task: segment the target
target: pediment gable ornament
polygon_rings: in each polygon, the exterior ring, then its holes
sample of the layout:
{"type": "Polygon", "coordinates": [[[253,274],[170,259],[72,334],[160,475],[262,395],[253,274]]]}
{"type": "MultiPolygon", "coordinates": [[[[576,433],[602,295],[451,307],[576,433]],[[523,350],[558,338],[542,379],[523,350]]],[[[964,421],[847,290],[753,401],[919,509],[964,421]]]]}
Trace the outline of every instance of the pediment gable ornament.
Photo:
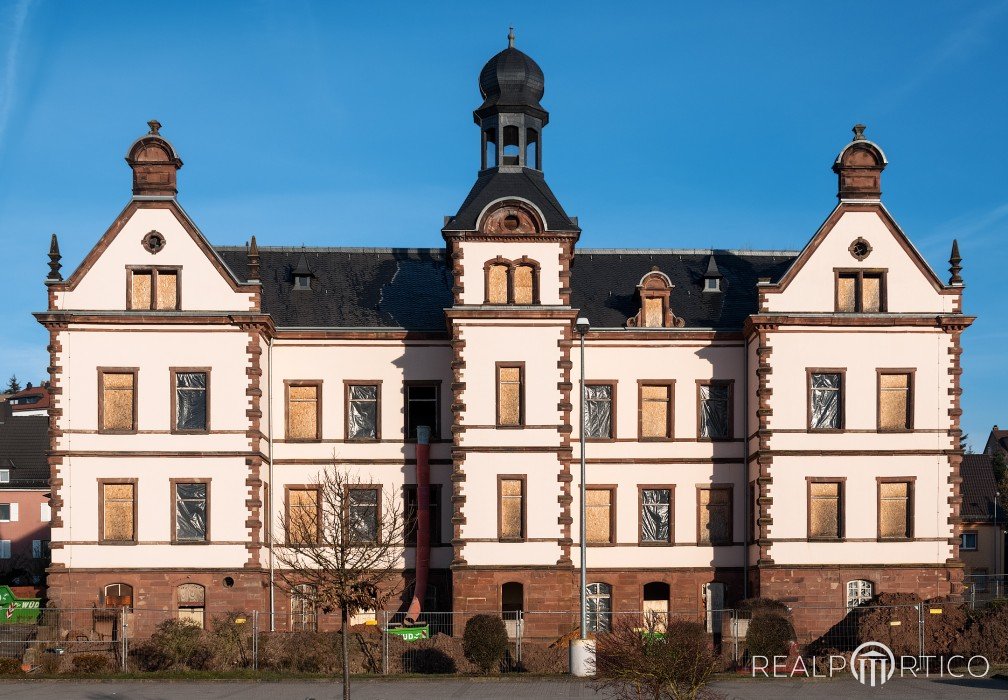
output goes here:
{"type": "Polygon", "coordinates": [[[668,277],[654,266],[651,271],[643,276],[637,287],[640,304],[640,308],[637,314],[627,319],[626,326],[637,328],[680,328],[685,326],[685,320],[675,315],[670,309],[670,293],[674,286],[668,277]]]}

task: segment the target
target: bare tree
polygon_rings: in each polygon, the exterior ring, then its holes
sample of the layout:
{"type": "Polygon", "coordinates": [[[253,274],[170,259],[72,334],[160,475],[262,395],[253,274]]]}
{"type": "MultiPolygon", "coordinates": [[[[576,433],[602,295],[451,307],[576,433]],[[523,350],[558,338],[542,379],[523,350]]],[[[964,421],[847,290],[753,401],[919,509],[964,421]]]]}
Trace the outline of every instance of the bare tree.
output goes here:
{"type": "Polygon", "coordinates": [[[402,507],[392,496],[381,499],[381,489],[334,464],[319,474],[314,482],[306,488],[289,491],[287,515],[282,520],[280,531],[285,534],[283,545],[275,547],[280,586],[326,613],[340,610],[341,620],[343,699],[349,700],[349,662],[348,631],[350,618],[359,611],[378,610],[396,593],[404,546],[404,528],[402,507]]]}

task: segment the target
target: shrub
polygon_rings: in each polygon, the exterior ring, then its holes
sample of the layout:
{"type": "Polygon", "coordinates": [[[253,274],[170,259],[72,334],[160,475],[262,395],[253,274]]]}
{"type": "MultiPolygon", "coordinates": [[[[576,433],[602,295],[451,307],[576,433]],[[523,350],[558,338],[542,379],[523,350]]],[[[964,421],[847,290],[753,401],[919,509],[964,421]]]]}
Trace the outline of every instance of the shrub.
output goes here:
{"type": "Polygon", "coordinates": [[[507,650],[508,642],[507,632],[503,620],[497,616],[486,614],[480,614],[474,616],[467,621],[463,635],[463,651],[465,658],[479,668],[484,674],[498,668],[507,650]]]}
{"type": "Polygon", "coordinates": [[[93,674],[104,673],[109,671],[111,667],[110,659],[106,656],[100,654],[88,653],[73,656],[71,664],[73,671],[78,673],[93,674]]]}
{"type": "Polygon", "coordinates": [[[789,643],[795,639],[795,632],[791,623],[786,617],[772,614],[762,614],[751,618],[746,636],[746,646],[751,656],[762,656],[768,658],[787,655],[789,650],[789,643]]]}
{"type": "Polygon", "coordinates": [[[716,668],[717,661],[703,625],[693,622],[674,620],[664,624],[655,617],[645,618],[643,628],[639,621],[622,617],[612,622],[611,630],[597,634],[595,664],[596,680],[594,686],[597,691],[605,690],[617,698],[696,698],[706,695],[705,688],[716,668]]]}
{"type": "Polygon", "coordinates": [[[17,659],[6,657],[0,657],[0,676],[6,676],[4,677],[24,675],[24,673],[19,659],[17,659]]]}
{"type": "Polygon", "coordinates": [[[192,670],[207,670],[211,668],[214,656],[214,648],[205,640],[203,630],[191,622],[174,619],[169,619],[159,624],[148,641],[135,647],[132,655],[143,670],[156,671],[180,667],[188,668],[192,670]]]}
{"type": "MultiPolygon", "coordinates": [[[[435,646],[428,646],[404,652],[404,656],[409,655],[408,664],[411,672],[423,674],[452,674],[457,672],[457,666],[454,660],[443,650],[435,646]]],[[[405,658],[403,666],[407,666],[405,658]]]]}
{"type": "Polygon", "coordinates": [[[209,634],[211,643],[214,649],[217,666],[231,668],[238,667],[243,668],[251,666],[252,656],[252,638],[251,625],[246,613],[236,611],[231,611],[221,615],[216,615],[211,620],[209,634]],[[244,619],[242,623],[237,622],[244,619]]]}
{"type": "Polygon", "coordinates": [[[787,617],[790,611],[787,605],[780,601],[770,598],[750,598],[739,603],[738,608],[738,617],[744,619],[749,619],[763,615],[775,615],[783,617],[787,617]]]}

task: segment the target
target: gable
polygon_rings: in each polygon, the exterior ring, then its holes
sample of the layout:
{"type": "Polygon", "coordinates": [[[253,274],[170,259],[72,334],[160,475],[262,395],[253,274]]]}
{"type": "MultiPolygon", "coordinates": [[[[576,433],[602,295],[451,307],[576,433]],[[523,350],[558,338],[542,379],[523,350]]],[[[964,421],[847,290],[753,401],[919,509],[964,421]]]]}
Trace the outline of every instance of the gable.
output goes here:
{"type": "Polygon", "coordinates": [[[836,278],[838,270],[849,271],[879,272],[883,273],[887,313],[953,313],[962,288],[945,286],[881,205],[875,204],[860,205],[841,204],[834,211],[777,284],[760,288],[766,295],[766,312],[833,313],[836,308],[836,278]],[[854,243],[860,239],[868,243],[867,256],[858,256],[852,251],[854,243]]]}
{"type": "Polygon", "coordinates": [[[152,267],[178,270],[179,306],[181,311],[251,310],[256,286],[239,283],[175,201],[138,202],[134,200],[125,209],[66,282],[52,286],[56,294],[55,307],[64,310],[126,310],[131,267],[152,267]],[[145,247],[144,240],[152,231],[160,236],[164,243],[154,252],[145,247]]]}

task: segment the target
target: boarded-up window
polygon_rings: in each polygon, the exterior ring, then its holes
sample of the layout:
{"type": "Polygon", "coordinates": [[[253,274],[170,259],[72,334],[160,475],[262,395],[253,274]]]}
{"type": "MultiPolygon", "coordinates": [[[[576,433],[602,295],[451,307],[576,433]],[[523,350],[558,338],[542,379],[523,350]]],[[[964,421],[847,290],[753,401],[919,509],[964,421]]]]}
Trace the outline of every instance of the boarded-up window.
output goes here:
{"type": "Polygon", "coordinates": [[[883,538],[910,538],[912,533],[910,496],[912,492],[910,482],[879,482],[879,536],[883,538]]]}
{"type": "Polygon", "coordinates": [[[879,375],[879,428],[883,430],[904,430],[912,427],[911,395],[912,397],[911,377],[910,373],[884,373],[879,375]]]}
{"type": "Polygon", "coordinates": [[[613,385],[586,385],[584,389],[585,393],[585,434],[587,438],[606,439],[613,437],[612,408],[613,385]]]}
{"type": "Polygon", "coordinates": [[[612,539],[612,518],[613,510],[612,506],[613,490],[607,489],[587,488],[586,493],[585,509],[586,535],[586,543],[610,543],[612,539]]]}
{"type": "Polygon", "coordinates": [[[732,534],[731,490],[727,488],[700,488],[699,493],[699,525],[698,544],[718,545],[731,544],[732,534]]]}
{"type": "Polygon", "coordinates": [[[135,383],[136,375],[132,372],[115,372],[103,371],[101,375],[101,413],[100,429],[108,431],[131,431],[136,429],[135,420],[136,391],[135,383]]]}
{"type": "Polygon", "coordinates": [[[664,300],[660,297],[646,297],[643,299],[644,321],[645,327],[664,327],[664,300]]]}
{"type": "Polygon", "coordinates": [[[857,274],[843,273],[838,276],[837,283],[837,311],[850,313],[857,310],[856,298],[857,274]]]}
{"type": "Polygon", "coordinates": [[[641,415],[640,428],[641,436],[645,438],[666,438],[671,437],[671,385],[652,385],[646,384],[641,386],[641,415]]]}
{"type": "Polygon", "coordinates": [[[157,278],[156,308],[163,310],[171,310],[178,308],[177,299],[177,273],[174,271],[158,271],[157,278]]]}
{"type": "Polygon", "coordinates": [[[501,426],[518,426],[522,424],[522,368],[518,366],[507,366],[501,365],[497,367],[498,377],[498,401],[497,424],[501,426]]]}
{"type": "Polygon", "coordinates": [[[136,540],[135,515],[135,483],[102,483],[103,508],[102,519],[102,540],[108,542],[132,542],[136,540]]]}
{"type": "Polygon", "coordinates": [[[641,494],[640,532],[641,542],[671,542],[671,489],[642,489],[641,494]]]}
{"type": "Polygon", "coordinates": [[[207,403],[208,387],[208,375],[204,372],[175,372],[175,426],[177,430],[203,431],[207,429],[208,407],[207,403]]]}
{"type": "Polygon", "coordinates": [[[514,270],[514,304],[534,304],[534,283],[535,271],[533,267],[529,265],[518,265],[514,270]]]}
{"type": "Polygon", "coordinates": [[[320,384],[305,384],[301,385],[291,384],[288,388],[287,427],[287,438],[297,440],[316,440],[320,439],[319,426],[319,396],[320,384]]]}
{"type": "Polygon", "coordinates": [[[373,440],[378,438],[378,385],[349,385],[347,391],[348,395],[347,418],[347,439],[364,440],[373,440]]]}
{"type": "Polygon", "coordinates": [[[175,483],[175,539],[180,542],[204,542],[207,538],[207,483],[175,483]]]}
{"type": "Polygon", "coordinates": [[[729,421],[730,409],[730,385],[726,382],[712,382],[699,385],[699,429],[700,437],[714,439],[726,438],[730,437],[730,425],[729,421]]]}
{"type": "Polygon", "coordinates": [[[149,270],[143,271],[138,270],[132,272],[131,285],[130,308],[134,310],[148,310],[152,308],[152,286],[153,272],[149,270]]]}
{"type": "Polygon", "coordinates": [[[317,489],[299,489],[289,489],[288,496],[287,529],[286,537],[288,544],[313,544],[318,541],[320,529],[319,516],[319,493],[317,489]]]}
{"type": "Polygon", "coordinates": [[[133,310],[178,310],[179,271],[170,269],[154,269],[138,269],[130,270],[130,279],[129,308],[133,310]]]}
{"type": "Polygon", "coordinates": [[[347,496],[347,505],[350,537],[352,543],[373,543],[379,540],[379,488],[354,488],[349,490],[347,496]]]}
{"type": "Polygon", "coordinates": [[[500,481],[500,539],[520,539],[524,537],[524,480],[503,477],[500,481]]]}
{"type": "Polygon", "coordinates": [[[809,482],[809,519],[808,526],[810,538],[827,539],[839,539],[842,535],[842,521],[841,484],[837,482],[809,482]]]}
{"type": "Polygon", "coordinates": [[[494,264],[489,266],[487,278],[487,299],[489,303],[498,304],[508,304],[508,277],[509,267],[505,264],[494,264]]]}
{"type": "Polygon", "coordinates": [[[881,297],[881,276],[877,274],[865,274],[862,278],[861,311],[868,313],[876,313],[882,310],[881,297]]]}
{"type": "Polygon", "coordinates": [[[843,429],[843,411],[842,378],[839,373],[810,373],[810,429],[843,429]]]}
{"type": "Polygon", "coordinates": [[[843,313],[876,313],[885,311],[884,275],[879,272],[865,272],[853,270],[838,273],[836,280],[836,311],[843,313]]]}

